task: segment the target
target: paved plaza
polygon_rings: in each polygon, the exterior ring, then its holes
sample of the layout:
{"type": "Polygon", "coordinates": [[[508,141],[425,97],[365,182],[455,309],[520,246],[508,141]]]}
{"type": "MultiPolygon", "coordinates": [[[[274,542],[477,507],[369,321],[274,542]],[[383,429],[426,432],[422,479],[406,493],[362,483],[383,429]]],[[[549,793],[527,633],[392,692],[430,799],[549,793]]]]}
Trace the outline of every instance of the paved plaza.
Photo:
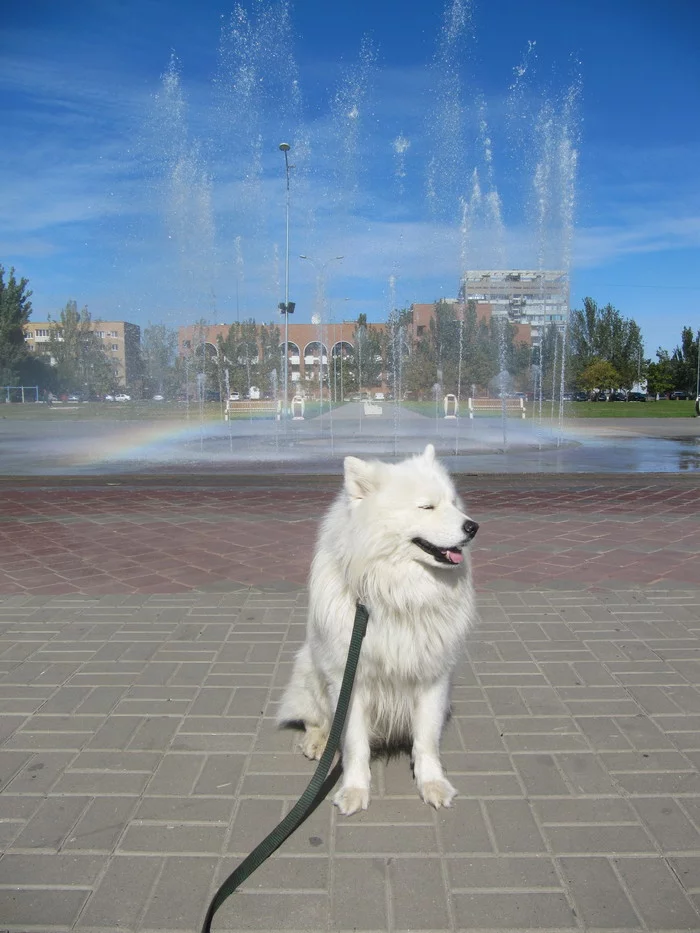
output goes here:
{"type": "MultiPolygon", "coordinates": [[[[444,739],[445,768],[460,793],[451,810],[436,812],[418,800],[406,756],[373,762],[373,800],[367,813],[344,819],[327,800],[217,914],[214,930],[699,931],[700,912],[700,476],[696,474],[457,476],[471,515],[482,524],[472,551],[481,617],[455,681],[453,715],[444,739]]],[[[338,476],[158,478],[117,475],[73,480],[0,481],[0,880],[0,931],[196,931],[215,887],[292,806],[314,769],[295,749],[295,733],[274,728],[275,707],[304,633],[307,574],[318,521],[340,485],[338,476]]]]}

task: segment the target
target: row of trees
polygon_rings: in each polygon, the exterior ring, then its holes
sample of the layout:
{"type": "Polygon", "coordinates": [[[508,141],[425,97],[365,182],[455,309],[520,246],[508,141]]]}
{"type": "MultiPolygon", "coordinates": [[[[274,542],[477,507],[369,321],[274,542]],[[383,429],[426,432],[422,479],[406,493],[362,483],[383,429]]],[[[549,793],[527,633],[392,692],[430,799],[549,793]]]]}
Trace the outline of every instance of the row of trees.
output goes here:
{"type": "Polygon", "coordinates": [[[631,389],[633,385],[643,386],[646,382],[647,392],[662,395],[677,390],[694,395],[697,389],[698,355],[700,344],[700,330],[695,334],[689,325],[682,329],[680,343],[671,351],[661,348],[656,350],[656,362],[644,357],[641,329],[633,319],[624,317],[611,303],[600,308],[592,298],[586,298],[582,309],[571,312],[567,351],[567,385],[589,391],[596,389],[631,389]]]}
{"type": "MultiPolygon", "coordinates": [[[[0,386],[39,385],[43,393],[66,394],[76,393],[88,397],[97,397],[113,392],[123,384],[123,374],[117,372],[94,328],[95,323],[86,307],[79,309],[76,301],[69,301],[52,323],[48,339],[36,352],[31,352],[25,339],[25,331],[32,314],[31,292],[27,278],[18,278],[13,267],[8,273],[0,264],[0,386]]],[[[180,392],[184,369],[177,359],[177,336],[175,331],[159,324],[144,329],[139,355],[135,354],[131,389],[141,396],[158,391],[172,393],[180,392]]]]}
{"type": "MultiPolygon", "coordinates": [[[[438,302],[429,326],[414,341],[410,309],[394,311],[386,327],[369,324],[363,313],[358,317],[350,344],[344,343],[341,351],[327,357],[323,379],[325,389],[335,401],[363,390],[370,391],[386,384],[401,397],[430,398],[436,385],[441,386],[440,391],[458,393],[473,385],[488,386],[504,369],[520,383],[526,384],[531,362],[531,349],[526,343],[516,341],[517,328],[507,322],[478,321],[475,306],[469,306],[462,317],[453,303],[438,302]]],[[[265,393],[283,389],[283,347],[278,326],[257,325],[249,320],[231,326],[225,338],[218,338],[216,350],[208,338],[208,324],[201,320],[196,326],[186,365],[191,372],[205,372],[207,386],[222,392],[227,388],[244,393],[254,384],[265,393]]],[[[305,382],[290,382],[290,392],[301,388],[315,395],[319,390],[320,362],[305,368],[305,382]]],[[[317,359],[321,357],[320,341],[309,348],[317,359]]],[[[332,345],[332,331],[324,333],[324,346],[332,345]]]]}
{"type": "MultiPolygon", "coordinates": [[[[537,349],[517,339],[517,328],[502,318],[479,319],[473,301],[464,306],[438,301],[430,325],[415,337],[410,309],[394,310],[384,328],[368,323],[365,314],[358,317],[350,347],[330,359],[323,378],[335,400],[386,383],[401,397],[430,398],[437,384],[442,392],[465,393],[504,388],[504,373],[508,373],[508,388],[527,392],[538,381],[546,393],[557,390],[564,358],[565,389],[617,389],[646,384],[650,393],[663,393],[679,390],[695,393],[700,335],[684,326],[679,344],[671,351],[658,348],[655,361],[644,358],[642,335],[637,323],[610,304],[600,307],[592,298],[585,298],[582,308],[572,311],[565,341],[556,324],[546,329],[537,349]]],[[[129,388],[135,395],[145,397],[158,393],[171,397],[193,391],[197,373],[204,373],[206,388],[223,393],[227,388],[242,394],[255,384],[265,393],[282,391],[282,345],[279,327],[247,321],[233,325],[214,350],[208,339],[207,321],[199,321],[188,357],[178,357],[176,331],[161,324],[145,327],[129,388]]],[[[103,395],[114,390],[122,382],[96,333],[88,310],[70,301],[60,313],[40,354],[29,352],[24,335],[32,310],[29,282],[0,266],[0,386],[37,384],[55,393],[103,395]]],[[[308,374],[305,389],[318,392],[318,368],[308,374]]],[[[299,385],[290,383],[290,392],[299,385]]]]}

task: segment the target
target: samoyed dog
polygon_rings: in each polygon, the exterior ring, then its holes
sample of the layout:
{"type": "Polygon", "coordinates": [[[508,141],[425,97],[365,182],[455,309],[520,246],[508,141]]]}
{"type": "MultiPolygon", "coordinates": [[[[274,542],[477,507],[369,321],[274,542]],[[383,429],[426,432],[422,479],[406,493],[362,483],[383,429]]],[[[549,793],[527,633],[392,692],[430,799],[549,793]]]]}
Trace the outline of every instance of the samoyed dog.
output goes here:
{"type": "Polygon", "coordinates": [[[337,703],[358,599],[368,608],[369,618],[342,742],[343,781],[333,801],[345,816],[368,807],[370,795],[370,757],[372,747],[411,742],[413,771],[420,797],[435,808],[450,806],[456,791],[445,776],[439,754],[440,737],[448,714],[451,677],[476,614],[469,554],[464,550],[478,530],[478,524],[467,515],[445,468],[436,460],[432,444],[422,454],[395,465],[346,457],[344,464],[344,487],[322,522],[310,576],[310,602],[306,641],[297,656],[278,714],[278,724],[303,723],[302,752],[311,759],[321,758],[337,703]]]}

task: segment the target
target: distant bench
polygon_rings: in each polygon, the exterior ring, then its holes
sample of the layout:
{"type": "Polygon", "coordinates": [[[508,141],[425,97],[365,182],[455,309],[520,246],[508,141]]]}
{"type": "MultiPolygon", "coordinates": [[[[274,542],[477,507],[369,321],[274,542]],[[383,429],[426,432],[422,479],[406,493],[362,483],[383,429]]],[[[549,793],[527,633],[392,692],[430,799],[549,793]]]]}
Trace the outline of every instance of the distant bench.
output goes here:
{"type": "Polygon", "coordinates": [[[523,420],[526,416],[524,401],[522,398],[511,398],[505,399],[493,398],[468,398],[469,419],[473,419],[475,412],[492,412],[501,413],[504,407],[507,414],[520,414],[523,420]]]}
{"type": "Polygon", "coordinates": [[[277,419],[280,420],[281,414],[281,400],[248,400],[236,401],[228,400],[226,404],[225,420],[229,420],[231,414],[238,413],[244,414],[265,413],[275,414],[277,419]]]}

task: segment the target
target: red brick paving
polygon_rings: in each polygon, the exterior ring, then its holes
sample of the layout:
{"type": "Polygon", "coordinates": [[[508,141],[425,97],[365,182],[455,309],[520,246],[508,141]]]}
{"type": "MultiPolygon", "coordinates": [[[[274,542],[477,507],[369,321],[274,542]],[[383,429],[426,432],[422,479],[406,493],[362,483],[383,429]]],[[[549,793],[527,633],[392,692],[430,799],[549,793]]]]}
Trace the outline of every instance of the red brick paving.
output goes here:
{"type": "MultiPolygon", "coordinates": [[[[322,477],[272,482],[230,479],[230,486],[193,488],[151,485],[146,487],[85,485],[41,487],[6,483],[0,491],[0,594],[83,594],[166,593],[283,581],[305,584],[318,522],[337,490],[340,478],[322,477]]],[[[599,585],[698,584],[700,541],[700,479],[666,477],[598,477],[458,478],[471,514],[482,523],[473,553],[477,585],[483,589],[511,584],[531,587],[599,585]]]]}

